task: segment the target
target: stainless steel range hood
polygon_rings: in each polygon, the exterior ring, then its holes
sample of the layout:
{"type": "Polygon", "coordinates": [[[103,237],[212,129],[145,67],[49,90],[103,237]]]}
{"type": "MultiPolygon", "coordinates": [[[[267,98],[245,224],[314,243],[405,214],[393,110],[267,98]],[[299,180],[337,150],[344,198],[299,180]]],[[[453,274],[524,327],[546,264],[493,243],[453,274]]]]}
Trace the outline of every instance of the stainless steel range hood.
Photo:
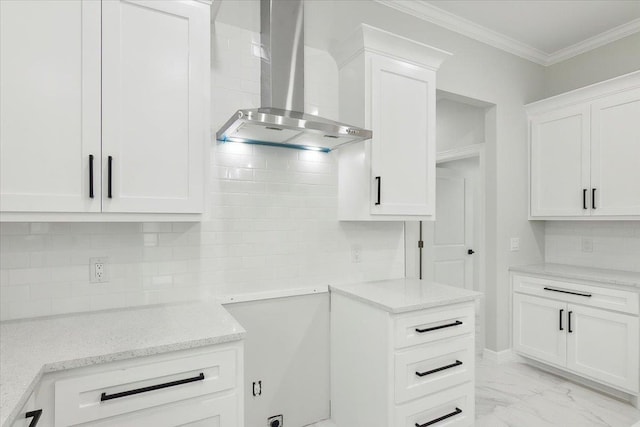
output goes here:
{"type": "Polygon", "coordinates": [[[304,113],[304,33],[303,0],[261,0],[261,42],[262,46],[261,85],[261,109],[239,109],[222,127],[216,134],[217,140],[224,142],[241,142],[315,150],[327,152],[345,144],[371,139],[372,131],[304,113]]]}

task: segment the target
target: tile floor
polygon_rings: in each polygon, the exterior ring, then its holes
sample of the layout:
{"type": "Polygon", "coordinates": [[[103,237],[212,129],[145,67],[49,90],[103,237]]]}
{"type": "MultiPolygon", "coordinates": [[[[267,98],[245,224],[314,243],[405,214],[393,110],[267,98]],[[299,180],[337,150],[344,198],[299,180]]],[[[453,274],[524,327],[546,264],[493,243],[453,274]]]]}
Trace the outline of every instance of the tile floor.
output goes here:
{"type": "MultiPolygon", "coordinates": [[[[513,362],[498,364],[484,360],[477,362],[476,393],[476,420],[475,427],[630,427],[640,421],[640,411],[626,403],[521,363],[513,362]]],[[[308,427],[338,427],[330,421],[324,421],[308,427]]]]}

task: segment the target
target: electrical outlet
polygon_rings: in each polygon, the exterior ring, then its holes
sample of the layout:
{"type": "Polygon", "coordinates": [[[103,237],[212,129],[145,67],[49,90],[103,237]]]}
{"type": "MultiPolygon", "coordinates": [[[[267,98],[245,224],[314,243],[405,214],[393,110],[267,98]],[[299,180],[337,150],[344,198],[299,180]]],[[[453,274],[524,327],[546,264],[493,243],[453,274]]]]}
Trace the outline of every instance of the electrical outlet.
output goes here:
{"type": "Polygon", "coordinates": [[[269,417],[267,421],[267,427],[283,427],[283,415],[278,415],[270,417],[269,417]]]}
{"type": "Polygon", "coordinates": [[[520,241],[519,237],[512,237],[510,240],[510,250],[513,251],[519,251],[520,247],[520,241]]]}
{"type": "Polygon", "coordinates": [[[90,258],[90,283],[101,283],[109,281],[108,272],[107,265],[108,267],[108,258],[104,257],[97,258],[90,258]]]}
{"type": "Polygon", "coordinates": [[[355,244],[351,246],[351,257],[352,263],[361,263],[362,261],[362,246],[358,244],[355,244]]]}
{"type": "Polygon", "coordinates": [[[587,237],[583,237],[582,240],[582,252],[588,253],[592,253],[593,251],[593,238],[587,237]]]}

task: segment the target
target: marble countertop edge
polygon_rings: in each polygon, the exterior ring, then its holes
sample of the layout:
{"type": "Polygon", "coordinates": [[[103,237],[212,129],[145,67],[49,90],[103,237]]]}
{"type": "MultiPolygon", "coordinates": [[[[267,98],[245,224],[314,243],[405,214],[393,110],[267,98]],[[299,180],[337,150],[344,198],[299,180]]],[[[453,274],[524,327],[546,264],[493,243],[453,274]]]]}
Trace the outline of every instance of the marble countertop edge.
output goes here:
{"type": "Polygon", "coordinates": [[[618,270],[569,265],[550,263],[515,266],[510,266],[509,271],[513,273],[522,273],[538,275],[547,277],[580,280],[595,282],[607,285],[614,285],[633,288],[640,289],[640,272],[618,270]]]}

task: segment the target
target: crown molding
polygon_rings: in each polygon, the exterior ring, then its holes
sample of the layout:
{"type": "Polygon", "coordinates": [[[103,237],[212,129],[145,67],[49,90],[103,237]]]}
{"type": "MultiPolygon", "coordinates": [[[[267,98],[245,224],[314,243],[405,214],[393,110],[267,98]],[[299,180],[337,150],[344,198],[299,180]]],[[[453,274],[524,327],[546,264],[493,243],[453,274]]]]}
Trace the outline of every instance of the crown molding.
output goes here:
{"type": "Polygon", "coordinates": [[[544,66],[548,66],[560,62],[640,31],[640,18],[632,21],[550,54],[507,36],[437,7],[423,0],[374,0],[376,2],[463,35],[491,46],[544,66]]]}
{"type": "Polygon", "coordinates": [[[640,31],[640,18],[639,18],[606,31],[597,35],[575,44],[559,50],[549,55],[546,65],[551,65],[571,58],[633,34],[640,31]]]}

